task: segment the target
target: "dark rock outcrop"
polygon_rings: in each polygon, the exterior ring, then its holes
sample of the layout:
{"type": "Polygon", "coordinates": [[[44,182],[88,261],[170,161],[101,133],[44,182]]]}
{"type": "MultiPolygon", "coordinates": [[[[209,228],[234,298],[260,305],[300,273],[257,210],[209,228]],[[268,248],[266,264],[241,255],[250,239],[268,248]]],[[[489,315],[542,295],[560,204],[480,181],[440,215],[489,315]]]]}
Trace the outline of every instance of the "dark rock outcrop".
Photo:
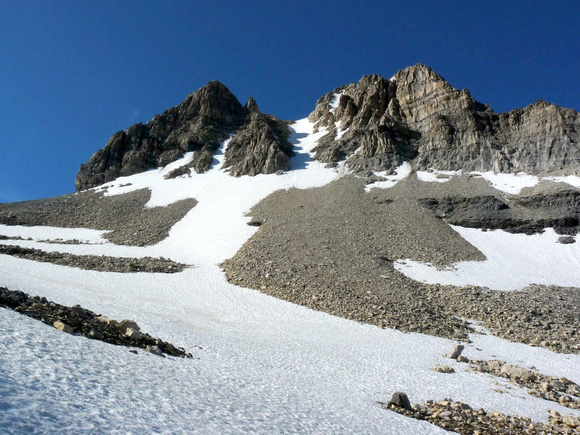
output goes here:
{"type": "Polygon", "coordinates": [[[193,160],[183,171],[172,175],[181,175],[192,169],[199,173],[205,172],[212,166],[212,157],[222,142],[240,130],[243,134],[233,142],[241,152],[230,154],[229,164],[237,175],[275,172],[280,169],[288,169],[288,157],[292,155],[291,146],[287,140],[289,133],[286,123],[268,115],[261,114],[255,101],[251,98],[246,106],[242,106],[234,95],[221,83],[214,81],[188,96],[185,101],[155,117],[146,124],[136,124],[123,131],[114,134],[103,149],[94,154],[86,164],[81,165],[75,184],[78,191],[100,185],[121,176],[127,176],[171,163],[191,151],[195,152],[193,160]]]}
{"type": "Polygon", "coordinates": [[[532,234],[541,232],[546,228],[552,227],[559,234],[576,235],[580,230],[580,192],[571,189],[557,192],[510,198],[508,202],[495,196],[486,196],[466,197],[450,196],[438,199],[432,198],[424,198],[419,200],[420,204],[434,212],[439,217],[451,224],[465,227],[487,229],[502,229],[509,232],[532,234]]]}
{"type": "MultiPolygon", "coordinates": [[[[289,135],[287,126],[275,118],[258,112],[256,104],[254,111],[249,115],[247,124],[243,126],[231,140],[226,148],[224,167],[229,168],[230,174],[234,176],[249,175],[253,176],[261,173],[268,174],[290,169],[290,159],[294,154],[292,146],[287,140],[289,135]]],[[[253,99],[248,102],[249,106],[253,99]]]]}
{"type": "Polygon", "coordinates": [[[135,322],[127,320],[119,322],[97,314],[78,305],[71,307],[64,306],[48,300],[43,297],[31,296],[21,291],[13,291],[0,286],[0,307],[11,309],[29,317],[33,318],[64,332],[81,335],[87,338],[99,340],[111,344],[132,347],[141,348],[149,352],[161,355],[164,354],[177,357],[192,358],[191,354],[169,343],[153,337],[146,333],[142,333],[135,322]]]}
{"type": "Polygon", "coordinates": [[[541,101],[511,112],[497,114],[488,106],[475,101],[467,90],[458,91],[427,66],[417,65],[397,72],[391,80],[375,75],[365,76],[356,84],[349,84],[322,96],[308,119],[329,130],[316,149],[316,158],[324,162],[336,162],[346,158],[348,167],[358,172],[392,169],[403,162],[413,160],[414,169],[429,169],[450,170],[542,173],[551,172],[575,173],[580,170],[580,116],[578,112],[541,101]]]}

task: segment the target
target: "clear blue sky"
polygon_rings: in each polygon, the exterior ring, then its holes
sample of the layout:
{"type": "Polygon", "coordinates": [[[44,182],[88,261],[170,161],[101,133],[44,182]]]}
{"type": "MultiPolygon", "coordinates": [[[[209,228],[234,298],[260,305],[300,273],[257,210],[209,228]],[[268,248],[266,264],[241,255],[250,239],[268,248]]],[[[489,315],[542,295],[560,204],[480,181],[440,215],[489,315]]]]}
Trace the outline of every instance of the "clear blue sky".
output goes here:
{"type": "Polygon", "coordinates": [[[229,87],[242,103],[254,95],[261,110],[284,119],[297,119],[309,115],[318,97],[340,85],[359,80],[363,74],[378,73],[388,78],[401,68],[418,63],[427,64],[457,88],[469,88],[475,98],[500,112],[527,105],[540,98],[580,111],[580,1],[286,1],[83,1],[54,1],[0,0],[0,202],[41,198],[73,192],[77,169],[115,133],[137,122],[147,122],[153,115],[179,103],[189,94],[215,78],[229,87]]]}

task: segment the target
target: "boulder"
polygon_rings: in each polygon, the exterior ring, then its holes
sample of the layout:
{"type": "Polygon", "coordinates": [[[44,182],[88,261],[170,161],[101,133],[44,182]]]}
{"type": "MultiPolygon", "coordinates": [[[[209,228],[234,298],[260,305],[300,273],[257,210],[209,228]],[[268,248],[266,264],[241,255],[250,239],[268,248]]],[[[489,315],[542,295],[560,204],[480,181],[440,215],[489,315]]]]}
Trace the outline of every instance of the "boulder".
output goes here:
{"type": "Polygon", "coordinates": [[[126,334],[128,329],[138,332],[140,331],[140,328],[135,321],[124,319],[122,321],[117,324],[118,328],[120,329],[121,333],[126,334]]]}
{"type": "Polygon", "coordinates": [[[457,359],[461,354],[464,349],[464,345],[456,345],[450,352],[445,355],[446,358],[455,359],[457,359]]]}
{"type": "Polygon", "coordinates": [[[53,326],[57,329],[66,333],[72,334],[74,332],[73,328],[66,324],[61,321],[55,321],[53,324],[53,326]]]}
{"type": "Polygon", "coordinates": [[[388,406],[396,406],[394,407],[402,408],[408,410],[412,410],[412,407],[409,399],[407,395],[403,392],[395,392],[392,397],[388,404],[388,406]]]}
{"type": "Polygon", "coordinates": [[[142,333],[129,327],[129,329],[128,327],[124,333],[124,334],[130,338],[135,339],[133,340],[138,340],[142,338],[142,333]]]}

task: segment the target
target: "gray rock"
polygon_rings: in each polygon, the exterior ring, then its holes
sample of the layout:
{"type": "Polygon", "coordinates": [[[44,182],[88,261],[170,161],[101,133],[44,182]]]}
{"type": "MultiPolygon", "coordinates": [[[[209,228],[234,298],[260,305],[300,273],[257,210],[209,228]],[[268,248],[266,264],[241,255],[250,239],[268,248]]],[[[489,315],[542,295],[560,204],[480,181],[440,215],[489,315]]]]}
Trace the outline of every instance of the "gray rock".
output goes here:
{"type": "Polygon", "coordinates": [[[120,322],[119,322],[117,326],[122,333],[126,334],[128,329],[130,329],[134,331],[140,331],[140,329],[136,322],[132,320],[124,319],[120,322]]]}
{"type": "Polygon", "coordinates": [[[57,329],[66,333],[72,334],[74,332],[73,328],[66,324],[61,321],[55,321],[53,324],[53,326],[57,329]]]}
{"type": "Polygon", "coordinates": [[[213,156],[222,142],[234,134],[234,139],[226,153],[226,166],[230,167],[233,175],[255,175],[259,173],[270,173],[288,169],[288,159],[294,154],[288,141],[289,131],[285,123],[272,116],[261,114],[254,99],[250,98],[246,106],[242,106],[233,94],[221,83],[213,81],[187,97],[185,101],[155,117],[146,124],[136,124],[113,135],[103,149],[94,154],[86,164],[81,165],[75,183],[77,191],[97,186],[121,176],[126,176],[145,171],[152,168],[164,166],[180,158],[186,152],[195,151],[192,163],[168,173],[169,178],[187,174],[190,168],[199,173],[207,171],[212,166],[213,156]]]}
{"type": "Polygon", "coordinates": [[[347,158],[347,166],[357,172],[372,170],[387,170],[412,159],[415,169],[463,170],[468,171],[524,172],[533,173],[563,171],[569,175],[580,169],[580,116],[576,111],[540,101],[508,113],[495,114],[490,107],[475,101],[467,90],[456,90],[430,68],[420,64],[397,72],[391,81],[377,75],[363,76],[357,84],[351,83],[321,97],[309,119],[329,129],[329,134],[322,138],[315,150],[317,159],[323,162],[335,162],[347,158]],[[330,104],[336,94],[341,94],[337,109],[332,109],[330,104]],[[337,136],[337,122],[342,130],[349,129],[341,137],[337,136]]]}
{"type": "Polygon", "coordinates": [[[464,349],[464,345],[459,345],[459,344],[455,346],[454,347],[450,352],[445,355],[446,358],[454,359],[458,359],[464,349]]]}
{"type": "Polygon", "coordinates": [[[455,373],[455,370],[451,367],[450,366],[437,364],[433,369],[433,371],[437,371],[436,372],[448,374],[455,373]]]}
{"type": "Polygon", "coordinates": [[[124,334],[130,338],[136,340],[140,340],[142,336],[142,333],[137,330],[134,329],[129,327],[125,330],[124,334]]]}
{"type": "Polygon", "coordinates": [[[390,401],[388,402],[388,406],[394,406],[400,408],[402,408],[408,410],[412,410],[412,407],[408,397],[404,392],[395,392],[392,397],[390,401]]]}
{"type": "Polygon", "coordinates": [[[164,356],[163,353],[159,347],[155,345],[151,345],[153,346],[147,346],[145,350],[150,353],[157,356],[164,356]]]}
{"type": "Polygon", "coordinates": [[[575,243],[575,238],[571,236],[561,236],[558,238],[558,242],[562,244],[571,244],[575,243]]]}

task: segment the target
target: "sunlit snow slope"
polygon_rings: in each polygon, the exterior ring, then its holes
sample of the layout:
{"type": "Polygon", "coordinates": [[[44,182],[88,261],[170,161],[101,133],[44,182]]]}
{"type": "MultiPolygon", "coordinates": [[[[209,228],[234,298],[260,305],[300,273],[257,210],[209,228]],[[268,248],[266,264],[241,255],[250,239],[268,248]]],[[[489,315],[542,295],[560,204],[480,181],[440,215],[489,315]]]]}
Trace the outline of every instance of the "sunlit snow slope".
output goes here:
{"type": "MultiPolygon", "coordinates": [[[[227,282],[217,263],[232,256],[257,229],[248,225],[247,210],[276,189],[319,187],[341,176],[341,169],[329,169],[311,159],[309,153],[324,132],[312,135],[312,124],[303,119],[292,126],[297,155],[288,174],[233,178],[222,169],[224,144],[211,171],[171,180],[162,178],[169,170],[187,162],[191,155],[168,167],[120,179],[105,185],[108,196],[146,187],[153,191],[149,206],[164,205],[185,198],[195,198],[199,203],[172,229],[168,238],[157,245],[144,248],[117,246],[105,241],[100,231],[47,228],[0,227],[0,234],[34,238],[30,241],[13,240],[4,242],[64,252],[118,256],[163,256],[194,266],[178,274],[124,274],[89,271],[0,255],[0,285],[42,296],[66,305],[78,304],[113,318],[133,318],[143,330],[194,353],[194,360],[162,358],[66,334],[8,310],[0,309],[0,433],[348,433],[432,434],[446,432],[425,422],[410,419],[381,408],[376,402],[389,400],[394,391],[405,391],[413,402],[449,397],[476,406],[546,421],[548,410],[580,414],[534,397],[512,385],[509,394],[498,394],[494,378],[467,371],[466,365],[442,357],[455,343],[447,339],[376,328],[306,309],[227,282]],[[80,239],[93,244],[41,244],[38,239],[80,239]],[[442,374],[431,370],[438,362],[454,366],[456,374],[442,374]]],[[[558,354],[486,335],[474,335],[464,354],[471,358],[502,360],[580,382],[580,356],[558,354]]]]}

